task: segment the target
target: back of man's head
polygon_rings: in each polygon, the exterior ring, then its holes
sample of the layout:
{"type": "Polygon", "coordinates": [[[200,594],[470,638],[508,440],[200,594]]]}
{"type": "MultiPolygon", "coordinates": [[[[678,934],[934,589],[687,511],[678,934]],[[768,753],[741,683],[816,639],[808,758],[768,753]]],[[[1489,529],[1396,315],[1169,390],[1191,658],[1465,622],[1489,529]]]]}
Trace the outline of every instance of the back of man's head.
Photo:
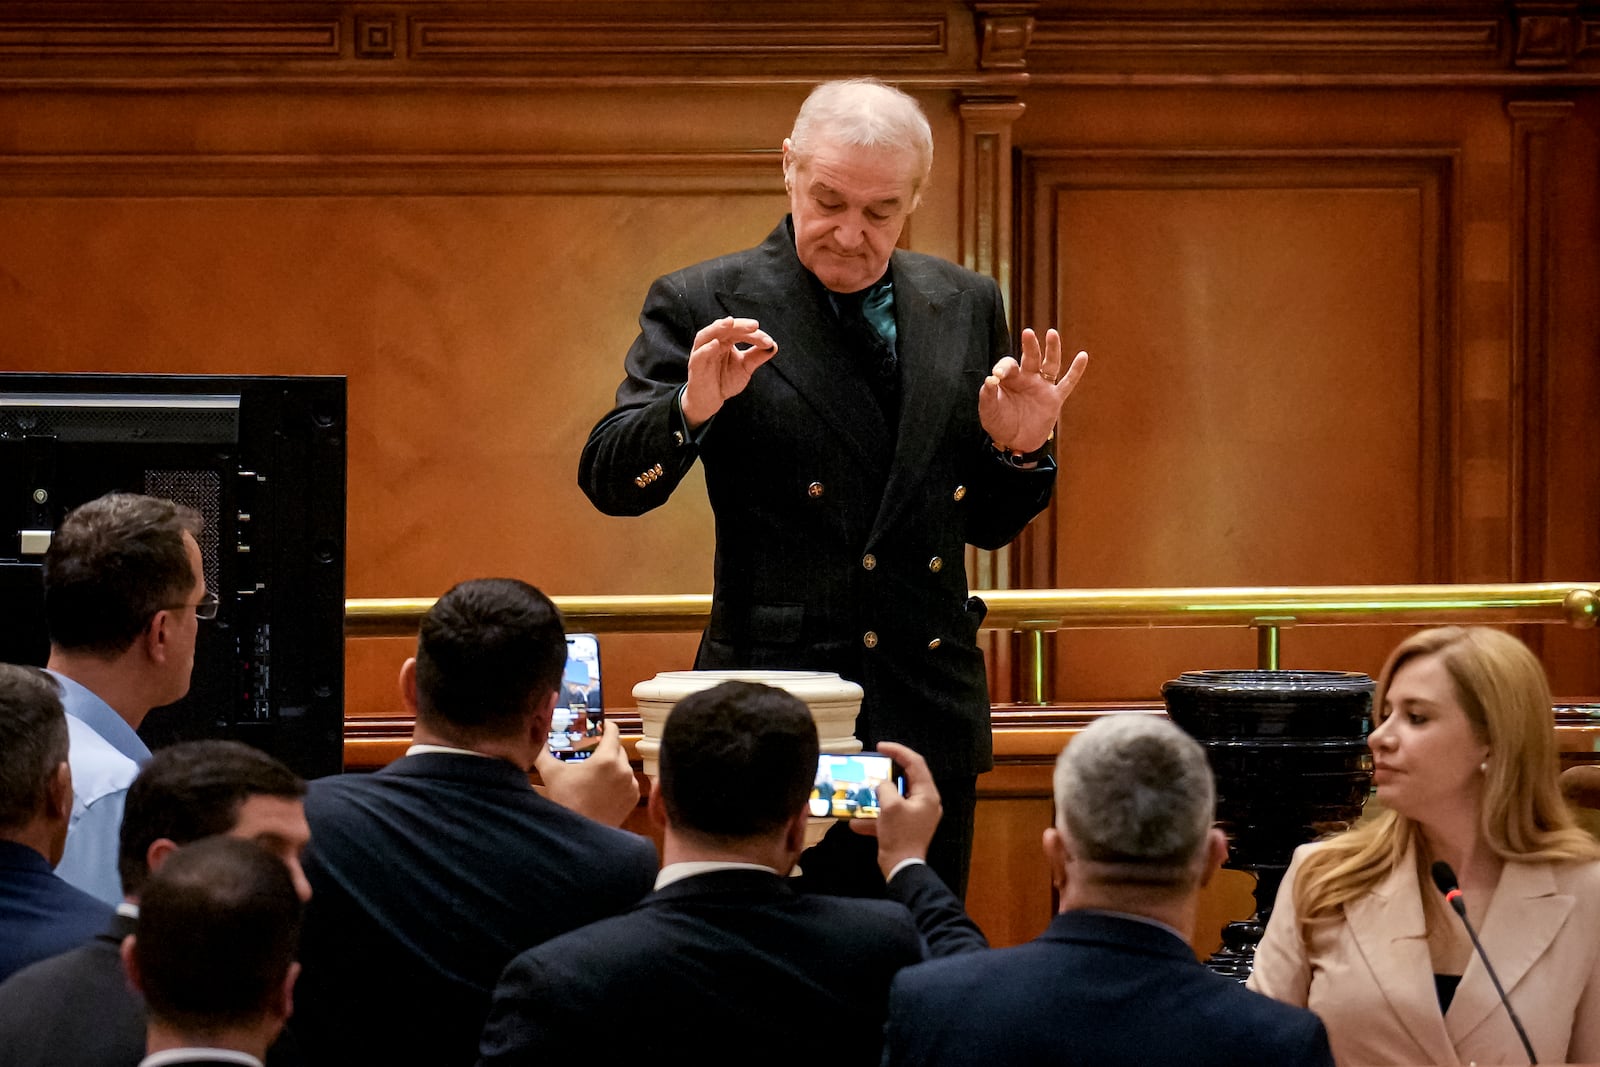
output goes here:
{"type": "Polygon", "coordinates": [[[750,682],[730,681],[689,695],[675,705],[663,728],[659,758],[659,786],[671,829],[725,842],[777,834],[804,808],[815,778],[819,746],[815,723],[805,703],[786,691],[750,682]]]}
{"type": "Polygon", "coordinates": [[[283,863],[251,842],[215,836],[176,851],[148,881],[141,901],[138,931],[129,950],[130,969],[143,993],[152,1023],[183,1035],[204,1036],[284,1018],[287,1013],[286,987],[299,938],[301,903],[283,863]]]}
{"type": "Polygon", "coordinates": [[[125,896],[142,898],[144,886],[150,875],[148,856],[151,844],[164,838],[181,846],[233,830],[245,800],[258,795],[295,799],[305,796],[306,784],[285,765],[263,752],[237,741],[203,740],[176,744],[157,751],[143,768],[128,791],[120,833],[118,868],[125,896]]]}
{"type": "Polygon", "coordinates": [[[1057,760],[1054,778],[1057,829],[1068,838],[1082,874],[1097,882],[1180,892],[1194,889],[1200,881],[1215,810],[1215,785],[1205,755],[1199,744],[1168,720],[1147,714],[1125,713],[1100,719],[1074,737],[1057,760]]]}
{"type": "Polygon", "coordinates": [[[199,539],[201,517],[191,509],[168,500],[130,493],[112,493],[81,505],[67,515],[54,535],[44,561],[45,613],[52,645],[62,649],[112,657],[126,651],[154,614],[191,592],[196,581],[183,534],[199,539]]]}
{"type": "Polygon", "coordinates": [[[419,721],[438,734],[463,742],[500,738],[522,732],[531,705],[559,688],[566,659],[565,633],[560,613],[550,599],[531,585],[515,579],[492,578],[471,580],[456,585],[436,602],[420,623],[416,668],[417,714],[419,721]]]}
{"type": "Polygon", "coordinates": [[[69,748],[68,729],[57,684],[50,675],[32,668],[0,663],[0,835],[7,836],[30,826],[50,808],[53,788],[66,762],[69,748]]]}

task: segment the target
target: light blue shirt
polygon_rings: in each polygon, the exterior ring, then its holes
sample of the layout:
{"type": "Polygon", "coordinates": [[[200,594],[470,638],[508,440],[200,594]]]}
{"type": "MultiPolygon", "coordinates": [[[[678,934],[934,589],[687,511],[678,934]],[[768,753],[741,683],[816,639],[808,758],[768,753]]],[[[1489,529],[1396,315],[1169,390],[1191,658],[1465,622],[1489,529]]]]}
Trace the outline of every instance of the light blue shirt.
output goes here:
{"type": "Polygon", "coordinates": [[[51,673],[61,687],[69,734],[69,756],[74,792],[73,805],[63,857],[54,872],[65,881],[113,906],[124,899],[117,867],[120,829],[128,788],[151,753],[134,729],[103,700],[79,683],[55,671],[51,673]]]}

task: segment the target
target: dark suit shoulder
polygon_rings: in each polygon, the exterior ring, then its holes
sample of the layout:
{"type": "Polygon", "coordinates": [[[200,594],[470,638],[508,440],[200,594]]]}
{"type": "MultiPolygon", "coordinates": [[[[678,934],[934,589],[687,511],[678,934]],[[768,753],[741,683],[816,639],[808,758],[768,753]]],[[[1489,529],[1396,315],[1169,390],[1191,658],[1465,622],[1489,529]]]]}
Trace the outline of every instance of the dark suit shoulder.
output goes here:
{"type": "Polygon", "coordinates": [[[901,971],[891,993],[888,1063],[925,1062],[972,1065],[1052,1059],[1065,1064],[1115,1065],[1158,1062],[1216,1065],[1252,1062],[1324,1067],[1332,1063],[1323,1026],[1313,1013],[1263,997],[1201,966],[1175,936],[1170,939],[1183,951],[1166,951],[1137,929],[1120,945],[1109,938],[1058,939],[1059,921],[1045,937],[1019,946],[924,964],[901,971]]]}
{"type": "Polygon", "coordinates": [[[121,966],[117,942],[100,935],[87,944],[24,969],[0,985],[0,1062],[10,1067],[42,1067],[59,1064],[111,1067],[121,1064],[133,1067],[142,1059],[145,1047],[145,1015],[142,1000],[128,985],[121,966]]]}

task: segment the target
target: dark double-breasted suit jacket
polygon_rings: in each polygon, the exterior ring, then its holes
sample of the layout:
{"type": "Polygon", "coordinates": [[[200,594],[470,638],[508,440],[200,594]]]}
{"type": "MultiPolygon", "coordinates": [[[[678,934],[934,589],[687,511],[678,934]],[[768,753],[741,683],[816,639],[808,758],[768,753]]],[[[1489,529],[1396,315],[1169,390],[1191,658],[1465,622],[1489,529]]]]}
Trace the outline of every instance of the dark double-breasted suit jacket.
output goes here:
{"type": "Polygon", "coordinates": [[[835,897],[796,891],[790,880],[759,870],[721,870],[670,883],[628,912],[531,949],[506,967],[481,1042],[481,1067],[564,1063],[631,1064],[644,1057],[669,1063],[805,1065],[877,1063],[889,986],[895,972],[928,956],[979,952],[987,944],[945,887],[926,865],[901,870],[889,884],[890,901],[835,897]],[[596,1035],[596,1012],[627,1023],[628,1039],[596,1035]]]}
{"type": "Polygon", "coordinates": [[[658,279],[649,291],[614,409],[593,428],[580,460],[580,484],[599,509],[611,515],[636,515],[663,504],[698,458],[717,525],[712,620],[701,641],[698,668],[827,669],[862,684],[866,694],[857,732],[865,743],[898,740],[922,752],[938,775],[979,773],[993,764],[984,661],[975,640],[984,607],[968,601],[964,546],[997,548],[1012,540],[1049,499],[1056,471],[1051,460],[1032,470],[1015,469],[993,454],[977,417],[978,392],[988,372],[1010,345],[999,289],[992,280],[931,256],[896,251],[892,258],[900,396],[897,427],[882,413],[861,362],[851,356],[827,293],[799,261],[787,220],[758,247],[696,265],[658,279]],[[757,319],[779,351],[703,428],[688,434],[676,405],[693,337],[700,328],[727,315],[757,319]]]}
{"type": "Polygon", "coordinates": [[[510,958],[534,944],[630,907],[651,890],[658,867],[655,847],[645,838],[590,821],[535,793],[523,772],[505,760],[451,753],[410,755],[375,773],[342,775],[311,782],[305,805],[312,838],[304,865],[313,889],[303,926],[295,1013],[289,1023],[308,1064],[413,1063],[438,1067],[473,1062],[483,1018],[496,980],[510,958]]]}
{"type": "Polygon", "coordinates": [[[1333,1067],[1326,1032],[1314,1013],[1262,997],[1203,967],[1177,934],[1139,920],[1108,913],[1072,911],[1056,916],[1041,937],[1023,945],[953,960],[938,960],[900,972],[891,990],[883,1063],[887,1067],[918,1065],[1134,1067],[1138,1065],[1173,1064],[1207,1067],[1333,1067]]]}

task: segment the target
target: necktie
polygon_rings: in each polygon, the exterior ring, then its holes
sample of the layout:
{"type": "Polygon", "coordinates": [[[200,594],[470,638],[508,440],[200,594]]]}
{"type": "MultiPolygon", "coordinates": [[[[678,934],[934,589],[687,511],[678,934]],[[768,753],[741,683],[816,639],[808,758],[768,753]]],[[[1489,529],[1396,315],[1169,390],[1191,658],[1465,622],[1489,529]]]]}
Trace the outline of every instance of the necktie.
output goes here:
{"type": "Polygon", "coordinates": [[[833,299],[848,348],[863,370],[873,394],[891,427],[897,423],[899,402],[899,378],[895,343],[897,338],[892,281],[885,279],[866,290],[852,294],[834,294],[833,299]]]}

